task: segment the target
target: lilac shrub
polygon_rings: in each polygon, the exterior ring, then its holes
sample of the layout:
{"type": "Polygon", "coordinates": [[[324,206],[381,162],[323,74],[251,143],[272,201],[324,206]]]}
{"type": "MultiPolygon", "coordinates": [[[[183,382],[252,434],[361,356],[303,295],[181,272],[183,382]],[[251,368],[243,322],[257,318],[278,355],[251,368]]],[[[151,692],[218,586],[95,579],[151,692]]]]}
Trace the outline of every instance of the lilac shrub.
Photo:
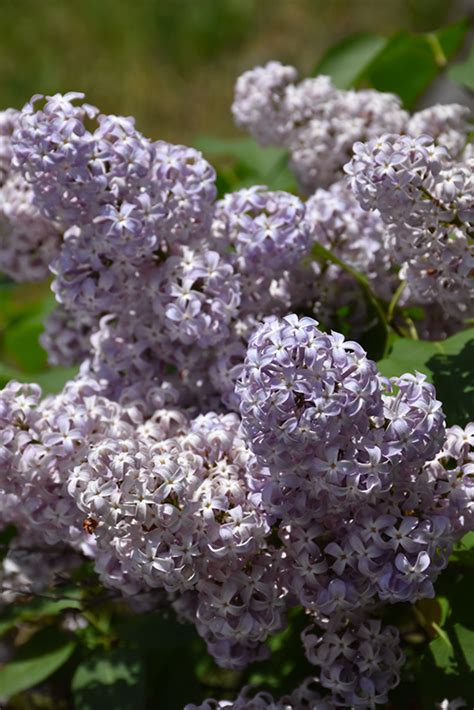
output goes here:
{"type": "MultiPolygon", "coordinates": [[[[140,612],[167,603],[180,619],[193,623],[218,666],[236,671],[270,656],[269,639],[288,625],[288,612],[301,606],[309,624],[300,638],[312,672],[293,692],[278,699],[246,686],[234,702],[208,700],[199,708],[329,709],[339,707],[374,708],[398,683],[403,660],[398,630],[381,622],[387,605],[434,597],[434,585],[456,542],[472,528],[473,425],[447,427],[434,387],[419,373],[386,379],[361,345],[335,328],[342,308],[355,337],[369,328],[371,315],[350,268],[359,270],[384,314],[403,280],[408,283],[401,304],[427,304],[426,329],[432,337],[448,326],[461,328],[472,307],[472,160],[463,153],[468,117],[459,107],[432,108],[409,117],[395,97],[370,91],[340,92],[323,76],[296,84],[296,70],[274,63],[242,75],[237,84],[234,116],[261,142],[283,144],[308,199],[258,185],[217,198],[214,169],[196,149],[144,138],[131,118],[103,115],[79,93],[34,98],[22,111],[3,114],[0,163],[8,225],[4,259],[16,278],[37,278],[49,264],[58,308],[48,317],[42,339],[52,364],[80,364],[79,372],[58,394],[42,396],[39,386],[10,382],[0,393],[0,501],[3,523],[18,526],[18,543],[57,546],[58,557],[38,579],[39,589],[53,580],[62,558],[65,572],[87,557],[104,585],[140,612]],[[27,259],[21,255],[22,209],[32,223],[27,259]],[[313,260],[317,246],[333,260],[313,260]]],[[[11,549],[1,572],[12,588],[32,589],[35,574],[31,559],[11,549]]]]}

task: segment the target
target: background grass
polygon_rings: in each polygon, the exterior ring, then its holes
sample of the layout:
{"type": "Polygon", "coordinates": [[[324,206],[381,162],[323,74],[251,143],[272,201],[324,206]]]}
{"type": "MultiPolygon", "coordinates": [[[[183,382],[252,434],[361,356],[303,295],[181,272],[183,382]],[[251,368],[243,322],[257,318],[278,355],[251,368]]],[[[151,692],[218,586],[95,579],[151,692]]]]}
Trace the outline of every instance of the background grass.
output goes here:
{"type": "Polygon", "coordinates": [[[388,33],[400,28],[418,31],[429,30],[459,18],[474,6],[470,0],[279,0],[3,0],[0,4],[0,90],[2,105],[20,107],[36,92],[49,93],[74,89],[86,91],[89,100],[106,112],[137,116],[139,128],[152,137],[188,143],[198,134],[236,136],[229,111],[235,78],[244,70],[273,58],[295,64],[303,74],[308,73],[327,47],[343,37],[357,31],[388,33]]]}

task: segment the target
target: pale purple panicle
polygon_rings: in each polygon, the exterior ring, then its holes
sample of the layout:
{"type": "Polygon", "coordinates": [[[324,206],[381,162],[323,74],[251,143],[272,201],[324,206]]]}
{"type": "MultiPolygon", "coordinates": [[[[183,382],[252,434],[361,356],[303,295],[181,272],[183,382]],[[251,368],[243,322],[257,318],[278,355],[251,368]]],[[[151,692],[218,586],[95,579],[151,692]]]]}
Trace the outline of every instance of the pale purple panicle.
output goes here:
{"type": "Polygon", "coordinates": [[[238,81],[233,109],[237,123],[262,142],[284,146],[301,187],[314,194],[305,202],[289,193],[256,185],[216,199],[215,171],[196,149],[144,138],[131,118],[102,114],[78,93],[34,98],[21,112],[7,111],[0,116],[0,267],[18,280],[42,278],[50,268],[58,307],[48,317],[42,339],[52,364],[80,365],[79,373],[58,394],[42,397],[39,386],[10,382],[0,393],[0,509],[3,525],[13,523],[20,533],[0,568],[6,591],[0,603],[11,603],[19,592],[46,588],[61,570],[67,573],[86,555],[105,586],[124,596],[136,612],[169,602],[179,618],[194,624],[218,665],[238,671],[269,656],[268,638],[286,627],[288,610],[301,605],[310,624],[301,641],[315,672],[282,699],[246,686],[234,701],[208,700],[187,710],[331,710],[338,707],[366,708],[385,703],[390,690],[397,685],[403,658],[397,630],[380,622],[384,605],[433,597],[435,580],[446,565],[454,544],[473,527],[474,426],[445,428],[443,409],[434,388],[420,372],[385,379],[359,343],[345,338],[336,327],[343,313],[356,338],[366,330],[370,311],[347,264],[361,272],[385,309],[403,278],[409,283],[400,303],[428,307],[423,326],[430,335],[459,326],[473,307],[472,157],[465,147],[467,113],[458,106],[434,107],[409,117],[396,97],[372,91],[339,91],[326,76],[297,82],[296,70],[274,62],[243,75],[238,81]],[[44,551],[57,544],[54,557],[44,551]]]}

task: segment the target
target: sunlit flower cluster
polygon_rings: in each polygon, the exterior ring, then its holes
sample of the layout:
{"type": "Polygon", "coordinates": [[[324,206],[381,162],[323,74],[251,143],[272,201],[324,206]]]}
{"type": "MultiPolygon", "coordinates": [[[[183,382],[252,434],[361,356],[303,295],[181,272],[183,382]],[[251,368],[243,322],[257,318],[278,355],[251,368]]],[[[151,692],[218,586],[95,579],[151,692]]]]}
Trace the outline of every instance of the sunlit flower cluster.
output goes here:
{"type": "MultiPolygon", "coordinates": [[[[207,701],[199,707],[268,710],[374,708],[398,683],[403,657],[396,628],[381,623],[385,606],[434,596],[434,585],[455,543],[473,526],[474,425],[446,427],[442,406],[426,377],[416,372],[387,380],[359,343],[338,332],[340,321],[358,337],[373,326],[361,282],[386,313],[402,278],[408,283],[402,304],[438,304],[457,328],[472,310],[472,167],[463,152],[468,117],[459,107],[432,108],[409,117],[395,97],[371,91],[337,91],[326,76],[297,83],[295,70],[275,62],[242,75],[237,84],[233,116],[261,142],[284,145],[308,199],[262,186],[246,187],[218,199],[214,170],[196,149],[144,138],[130,118],[103,115],[78,93],[34,98],[21,112],[5,112],[0,122],[0,208],[1,268],[17,279],[42,278],[49,265],[58,307],[47,319],[42,339],[52,364],[80,365],[78,374],[57,394],[42,397],[40,387],[11,382],[0,393],[0,508],[3,524],[14,524],[20,532],[0,571],[9,603],[18,589],[44,588],[59,568],[72,569],[83,556],[90,560],[103,585],[125,596],[137,609],[150,607],[156,594],[196,628],[218,665],[238,671],[269,656],[268,638],[287,627],[289,611],[301,607],[309,623],[300,640],[314,672],[291,693],[275,701],[268,693],[245,687],[235,701],[207,701]],[[21,553],[35,541],[42,557],[21,553]],[[55,557],[43,555],[46,546],[55,546],[55,557]],[[24,227],[29,240],[25,248],[19,234],[24,227]]],[[[428,333],[433,337],[446,326],[442,320],[428,333]]]]}

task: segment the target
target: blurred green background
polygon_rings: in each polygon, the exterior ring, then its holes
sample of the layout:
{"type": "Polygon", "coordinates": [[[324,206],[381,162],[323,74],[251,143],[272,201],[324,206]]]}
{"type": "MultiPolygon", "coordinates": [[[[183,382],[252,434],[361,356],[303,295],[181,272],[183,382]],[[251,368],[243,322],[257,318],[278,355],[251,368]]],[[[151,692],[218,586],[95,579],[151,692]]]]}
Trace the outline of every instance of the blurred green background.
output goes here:
{"type": "Polygon", "coordinates": [[[86,91],[89,101],[106,112],[137,116],[139,128],[151,137],[189,144],[197,134],[237,136],[229,111],[235,78],[244,70],[273,58],[295,64],[303,74],[308,73],[329,46],[340,39],[359,30],[388,34],[400,28],[416,31],[428,31],[466,15],[474,6],[471,0],[113,0],[0,0],[0,86],[2,106],[21,107],[33,93],[49,93],[74,89],[86,91]]]}

